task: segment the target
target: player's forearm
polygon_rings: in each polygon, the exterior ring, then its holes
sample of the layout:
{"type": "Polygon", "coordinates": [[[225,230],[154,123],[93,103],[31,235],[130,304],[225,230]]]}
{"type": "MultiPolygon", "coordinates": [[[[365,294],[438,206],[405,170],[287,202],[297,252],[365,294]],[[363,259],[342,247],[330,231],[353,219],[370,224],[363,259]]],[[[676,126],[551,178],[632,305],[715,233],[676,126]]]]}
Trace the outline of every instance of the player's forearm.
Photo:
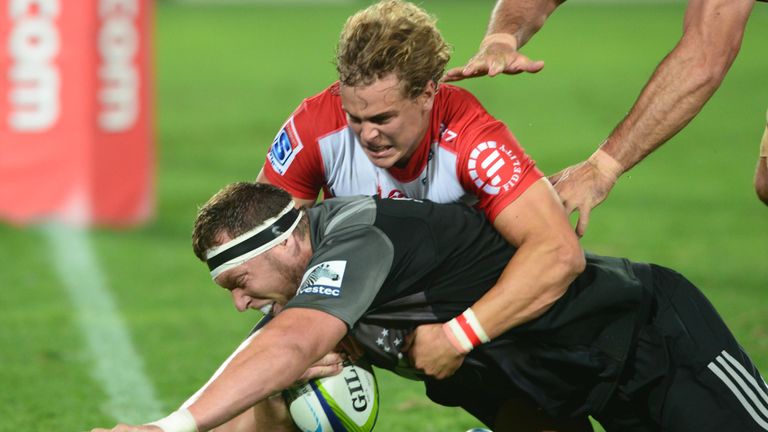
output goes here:
{"type": "Polygon", "coordinates": [[[312,363],[333,349],[346,332],[346,326],[342,321],[322,312],[295,308],[283,311],[266,326],[260,332],[245,349],[238,353],[222,372],[189,408],[196,421],[200,431],[208,430],[230,419],[271,395],[286,388],[294,383],[312,363]]]}
{"type": "Polygon", "coordinates": [[[751,1],[745,6],[746,0],[692,0],[687,11],[684,35],[675,48],[659,65],[628,114],[600,147],[616,160],[626,172],[686,126],[719,87],[738,52],[742,38],[744,25],[751,9],[751,1]]]}
{"type": "Polygon", "coordinates": [[[568,239],[551,238],[544,240],[526,242],[520,246],[493,288],[472,306],[474,312],[490,340],[511,328],[536,318],[546,312],[566,291],[569,285],[584,269],[584,254],[578,243],[568,239]]]}
{"type": "Polygon", "coordinates": [[[486,35],[498,33],[506,33],[514,36],[517,43],[517,48],[521,47],[541,28],[548,17],[562,1],[558,0],[499,0],[493,10],[486,35]]]}
{"type": "Polygon", "coordinates": [[[217,379],[213,381],[197,400],[189,408],[196,421],[200,431],[209,430],[231,419],[275,393],[291,385],[311,363],[301,358],[295,346],[266,346],[259,344],[238,354],[217,379]]]}

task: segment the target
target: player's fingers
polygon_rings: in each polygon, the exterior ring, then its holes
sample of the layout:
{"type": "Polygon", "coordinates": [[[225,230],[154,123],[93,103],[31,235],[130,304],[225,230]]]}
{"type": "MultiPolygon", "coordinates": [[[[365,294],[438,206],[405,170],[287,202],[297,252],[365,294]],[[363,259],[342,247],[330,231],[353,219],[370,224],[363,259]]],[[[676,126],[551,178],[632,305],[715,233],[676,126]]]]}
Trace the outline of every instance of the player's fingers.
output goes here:
{"type": "Polygon", "coordinates": [[[557,184],[560,180],[562,176],[564,171],[560,171],[547,177],[549,182],[554,186],[558,185],[557,184]]]}
{"type": "Polygon", "coordinates": [[[344,357],[341,353],[335,352],[330,352],[317,361],[313,366],[324,366],[331,365],[340,364],[344,361],[344,357]]]}
{"type": "Polygon", "coordinates": [[[509,66],[506,60],[503,56],[494,56],[489,59],[487,63],[488,64],[487,69],[487,74],[489,77],[493,77],[505,71],[509,66]]]}
{"type": "Polygon", "coordinates": [[[311,379],[327,377],[336,375],[340,373],[343,368],[343,364],[331,364],[333,365],[315,366],[311,367],[299,378],[298,382],[304,382],[311,379]]]}
{"type": "Polygon", "coordinates": [[[526,58],[524,62],[517,66],[518,71],[532,73],[536,73],[543,69],[544,65],[544,61],[538,60],[540,61],[531,61],[530,59],[526,58]]]}
{"type": "Polygon", "coordinates": [[[585,233],[589,222],[590,213],[591,209],[586,206],[579,208],[579,216],[576,228],[576,233],[578,237],[582,237],[585,233]]]}
{"type": "Polygon", "coordinates": [[[451,69],[446,72],[443,78],[443,82],[449,82],[462,80],[466,78],[464,72],[465,66],[456,67],[451,69]]]}

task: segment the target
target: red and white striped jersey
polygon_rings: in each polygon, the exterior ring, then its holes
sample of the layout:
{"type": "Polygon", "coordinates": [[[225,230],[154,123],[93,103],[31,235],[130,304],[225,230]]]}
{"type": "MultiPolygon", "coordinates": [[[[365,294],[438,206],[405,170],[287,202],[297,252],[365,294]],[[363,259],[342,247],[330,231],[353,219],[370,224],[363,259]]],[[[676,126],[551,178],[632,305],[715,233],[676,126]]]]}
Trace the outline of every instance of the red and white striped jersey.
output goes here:
{"type": "Polygon", "coordinates": [[[339,84],[335,83],[319,94],[304,100],[279,131],[267,155],[263,173],[271,183],[284,189],[297,198],[314,200],[322,189],[325,197],[359,195],[378,195],[382,197],[404,197],[429,200],[440,203],[463,201],[481,208],[491,221],[508,205],[542,175],[505,125],[488,114],[476,98],[463,88],[442,84],[435,98],[430,125],[422,142],[405,167],[378,168],[369,160],[348,123],[339,94],[339,84]]]}

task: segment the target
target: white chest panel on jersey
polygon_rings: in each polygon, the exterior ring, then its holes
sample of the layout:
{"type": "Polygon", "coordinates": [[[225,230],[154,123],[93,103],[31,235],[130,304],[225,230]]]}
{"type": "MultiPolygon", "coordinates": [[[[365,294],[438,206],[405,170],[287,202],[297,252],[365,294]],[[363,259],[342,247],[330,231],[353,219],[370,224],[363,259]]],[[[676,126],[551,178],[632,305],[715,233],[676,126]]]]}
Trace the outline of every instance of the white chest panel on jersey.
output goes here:
{"type": "Polygon", "coordinates": [[[322,138],[318,141],[325,171],[326,184],[334,196],[365,195],[379,195],[383,197],[404,197],[430,200],[441,203],[467,201],[469,196],[473,196],[463,189],[457,177],[456,155],[435,143],[431,144],[430,155],[426,164],[412,180],[405,182],[394,178],[387,170],[376,167],[368,158],[351,129],[346,128],[322,138]]]}

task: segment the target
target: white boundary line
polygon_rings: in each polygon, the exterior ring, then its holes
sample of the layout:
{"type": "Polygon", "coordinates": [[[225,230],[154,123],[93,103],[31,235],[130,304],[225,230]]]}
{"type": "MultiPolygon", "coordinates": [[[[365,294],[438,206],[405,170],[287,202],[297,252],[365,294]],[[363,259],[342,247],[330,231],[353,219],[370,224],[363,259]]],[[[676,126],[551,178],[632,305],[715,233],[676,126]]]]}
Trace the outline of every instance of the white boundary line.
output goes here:
{"type": "Polygon", "coordinates": [[[84,229],[67,227],[60,224],[50,223],[42,226],[41,230],[49,242],[51,259],[73,304],[80,329],[86,340],[89,354],[94,363],[93,376],[106,392],[107,400],[103,407],[107,413],[120,422],[141,423],[154,420],[164,416],[151,384],[143,370],[143,364],[133,345],[128,331],[109,291],[93,253],[87,233],[84,229]]]}

